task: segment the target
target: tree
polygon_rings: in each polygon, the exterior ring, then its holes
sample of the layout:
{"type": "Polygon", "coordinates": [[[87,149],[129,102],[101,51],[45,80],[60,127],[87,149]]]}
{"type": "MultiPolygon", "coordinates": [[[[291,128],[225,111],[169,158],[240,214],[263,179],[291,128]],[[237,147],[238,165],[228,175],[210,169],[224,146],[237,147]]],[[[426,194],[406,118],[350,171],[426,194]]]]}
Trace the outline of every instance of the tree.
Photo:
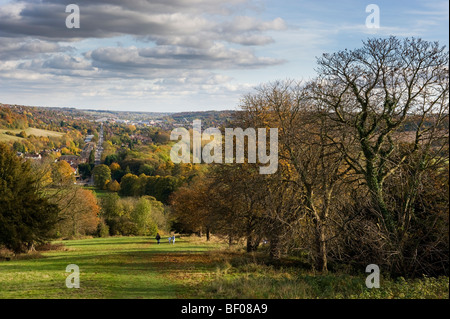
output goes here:
{"type": "Polygon", "coordinates": [[[115,179],[114,181],[110,181],[106,186],[107,190],[111,191],[112,192],[119,192],[120,190],[120,185],[115,179]]]}
{"type": "Polygon", "coordinates": [[[266,178],[266,198],[271,199],[265,202],[265,218],[271,221],[272,230],[270,233],[272,237],[271,244],[274,250],[272,254],[276,253],[276,242],[282,239],[275,236],[288,231],[298,235],[299,218],[303,219],[303,229],[301,233],[304,241],[309,241],[306,246],[317,270],[327,271],[328,243],[331,237],[330,216],[332,212],[337,193],[341,191],[340,182],[342,176],[343,158],[334,145],[329,143],[326,133],[331,134],[328,120],[315,99],[313,99],[309,85],[291,80],[263,84],[256,89],[256,93],[248,94],[242,99],[241,107],[244,112],[238,113],[237,120],[240,126],[246,125],[252,127],[277,127],[279,132],[278,146],[279,150],[279,166],[278,173],[266,178]],[[285,196],[291,194],[289,198],[285,196]]]}
{"type": "Polygon", "coordinates": [[[78,170],[83,179],[86,179],[90,177],[91,175],[92,169],[91,164],[87,163],[80,163],[78,166],[78,170]]]}
{"type": "Polygon", "coordinates": [[[397,268],[404,268],[403,264],[406,259],[405,243],[411,235],[409,226],[414,217],[414,209],[420,177],[427,170],[446,165],[448,157],[448,135],[449,53],[436,42],[430,42],[414,38],[401,40],[394,37],[383,39],[373,39],[363,42],[363,48],[322,55],[318,60],[319,68],[319,77],[314,86],[314,96],[321,103],[333,122],[334,130],[342,133],[337,136],[327,136],[330,142],[335,144],[343,155],[350,172],[366,186],[369,192],[374,214],[389,243],[390,256],[396,260],[397,268]],[[403,205],[397,209],[390,205],[389,194],[386,190],[386,184],[390,178],[394,178],[411,159],[417,156],[416,167],[410,173],[409,187],[403,194],[403,205]]]}
{"type": "Polygon", "coordinates": [[[27,138],[27,135],[25,131],[21,131],[21,132],[17,134],[17,136],[23,138],[27,138]]]}
{"type": "Polygon", "coordinates": [[[138,194],[139,188],[139,177],[133,174],[129,173],[122,177],[120,185],[120,194],[124,196],[135,196],[138,194]]]}
{"type": "MultiPolygon", "coordinates": [[[[110,165],[114,163],[117,163],[119,160],[119,158],[117,154],[110,154],[105,157],[105,165],[110,165]]],[[[113,170],[112,166],[111,169],[112,170],[113,170]]]]}
{"type": "Polygon", "coordinates": [[[145,197],[141,197],[132,212],[130,217],[131,221],[135,223],[136,229],[136,235],[147,235],[154,236],[158,231],[158,227],[152,218],[152,205],[150,201],[145,197]]]}
{"type": "Polygon", "coordinates": [[[68,193],[64,198],[65,200],[59,202],[61,209],[59,216],[58,229],[61,236],[74,236],[92,234],[96,231],[99,221],[98,215],[100,212],[100,206],[98,205],[96,196],[92,191],[77,187],[70,190],[72,194],[68,193]]]}
{"type": "Polygon", "coordinates": [[[21,142],[15,141],[13,144],[13,149],[18,152],[25,153],[26,151],[25,147],[21,142]]]}
{"type": "Polygon", "coordinates": [[[209,239],[210,232],[213,228],[212,216],[213,217],[212,211],[208,205],[211,201],[210,193],[211,181],[205,178],[196,178],[189,184],[180,188],[172,195],[170,200],[172,204],[173,214],[179,225],[179,231],[201,234],[205,233],[207,237],[207,241],[209,239]]]}
{"type": "MultiPolygon", "coordinates": [[[[111,171],[113,172],[117,170],[120,170],[121,168],[119,164],[115,162],[111,163],[109,166],[111,171]]],[[[107,165],[106,162],[105,164],[107,165]]]]}
{"type": "Polygon", "coordinates": [[[106,185],[107,181],[111,181],[111,171],[109,167],[106,165],[102,164],[97,166],[93,169],[92,173],[94,177],[94,182],[95,186],[101,189],[104,189],[106,185]]]}
{"type": "Polygon", "coordinates": [[[169,198],[174,191],[178,188],[180,184],[180,180],[178,178],[171,176],[149,176],[142,180],[146,180],[144,194],[146,195],[153,196],[159,201],[165,204],[168,204],[169,198]]]}
{"type": "Polygon", "coordinates": [[[142,164],[139,168],[139,174],[144,174],[148,176],[152,176],[155,172],[155,168],[152,166],[148,164],[142,164]]]}
{"type": "MultiPolygon", "coordinates": [[[[246,240],[247,252],[251,252],[256,250],[262,238],[266,235],[265,228],[264,218],[266,211],[263,198],[265,195],[262,190],[267,190],[266,185],[262,186],[265,177],[259,174],[255,165],[241,164],[232,164],[230,165],[215,166],[209,175],[212,180],[208,183],[211,185],[208,191],[207,199],[204,205],[210,210],[210,216],[206,219],[216,232],[229,236],[230,242],[242,238],[246,240]]],[[[272,257],[278,258],[278,254],[271,254],[272,257]]],[[[273,243],[278,242],[275,234],[273,243]]]]}
{"type": "Polygon", "coordinates": [[[51,176],[52,182],[54,186],[61,186],[69,184],[75,182],[74,170],[72,168],[69,163],[63,160],[57,162],[52,164],[51,171],[51,176]]]}
{"type": "Polygon", "coordinates": [[[91,150],[88,160],[88,163],[92,165],[96,164],[95,163],[95,150],[93,150],[95,149],[91,150]]]}
{"type": "Polygon", "coordinates": [[[50,203],[39,190],[38,181],[34,173],[31,169],[30,163],[22,160],[15,155],[7,145],[0,143],[0,243],[17,253],[23,252],[32,249],[35,244],[42,243],[52,238],[54,227],[57,221],[58,209],[56,205],[50,203]]]}
{"type": "Polygon", "coordinates": [[[170,142],[170,136],[169,132],[161,131],[157,131],[154,135],[153,139],[154,139],[156,143],[162,144],[166,144],[169,140],[170,142]]]}

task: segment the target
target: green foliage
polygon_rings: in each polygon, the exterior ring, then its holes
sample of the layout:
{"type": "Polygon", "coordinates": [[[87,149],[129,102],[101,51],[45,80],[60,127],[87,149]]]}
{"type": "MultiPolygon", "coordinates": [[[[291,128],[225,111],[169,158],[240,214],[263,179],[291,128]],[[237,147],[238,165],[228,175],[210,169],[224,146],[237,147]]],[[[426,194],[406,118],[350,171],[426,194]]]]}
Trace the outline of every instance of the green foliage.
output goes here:
{"type": "Polygon", "coordinates": [[[0,143],[0,244],[4,245],[15,252],[22,252],[32,248],[35,243],[42,243],[50,239],[55,225],[57,221],[58,209],[56,205],[50,203],[38,190],[38,182],[37,178],[32,170],[29,162],[25,162],[18,158],[7,145],[0,143]]]}
{"type": "Polygon", "coordinates": [[[152,165],[148,164],[142,164],[139,168],[139,175],[144,174],[148,176],[152,176],[155,172],[155,168],[152,165]]]}
{"type": "Polygon", "coordinates": [[[130,216],[131,221],[135,223],[136,227],[136,235],[148,235],[153,236],[157,234],[158,228],[156,224],[152,218],[152,205],[150,201],[144,197],[141,197],[138,201],[135,207],[130,216]]]}
{"type": "Polygon", "coordinates": [[[88,163],[81,163],[78,165],[78,169],[79,173],[83,179],[86,179],[90,177],[92,172],[92,165],[88,163]]]}
{"type": "Polygon", "coordinates": [[[137,196],[137,195],[139,191],[139,183],[138,185],[139,180],[138,176],[137,176],[133,174],[126,174],[126,175],[122,177],[120,185],[120,194],[124,196],[137,196]]]}
{"type": "Polygon", "coordinates": [[[175,177],[171,176],[146,176],[145,174],[141,174],[139,177],[133,174],[127,174],[123,176],[120,185],[120,195],[125,196],[142,196],[146,195],[155,197],[159,201],[165,204],[168,204],[169,198],[174,191],[181,185],[181,180],[175,177]]]}
{"type": "Polygon", "coordinates": [[[123,215],[122,214],[122,210],[120,204],[119,206],[120,196],[116,193],[109,193],[101,199],[101,201],[102,213],[105,219],[111,219],[115,217],[123,215]]]}
{"type": "Polygon", "coordinates": [[[380,284],[380,289],[366,289],[360,294],[351,296],[351,298],[364,299],[449,299],[449,278],[447,277],[430,278],[425,276],[425,277],[407,281],[402,276],[395,280],[387,280],[380,284]]]}
{"type": "Polygon", "coordinates": [[[164,205],[151,197],[145,196],[138,199],[130,197],[122,198],[116,193],[110,193],[101,199],[102,212],[102,216],[106,224],[109,228],[110,235],[147,235],[151,236],[155,235],[158,230],[167,230],[167,220],[164,214],[164,205]]]}
{"type": "Polygon", "coordinates": [[[110,236],[109,235],[109,227],[104,221],[100,221],[97,228],[97,236],[102,238],[110,236]]]}
{"type": "Polygon", "coordinates": [[[94,182],[95,186],[101,189],[104,189],[106,185],[107,181],[111,181],[111,171],[109,167],[103,164],[97,166],[93,169],[92,173],[94,177],[94,182]]]}
{"type": "Polygon", "coordinates": [[[112,154],[105,157],[105,159],[104,164],[109,166],[110,165],[113,163],[117,163],[119,160],[119,158],[117,154],[112,154]]]}
{"type": "Polygon", "coordinates": [[[155,196],[154,197],[163,203],[168,204],[169,198],[172,193],[180,186],[180,180],[175,177],[171,176],[149,176],[145,184],[145,195],[155,196]]]}
{"type": "Polygon", "coordinates": [[[17,152],[25,153],[26,151],[25,147],[21,142],[15,141],[13,144],[13,149],[17,152]]]}
{"type": "Polygon", "coordinates": [[[88,160],[89,164],[93,165],[94,163],[95,165],[95,150],[92,150],[90,153],[88,160]]]}

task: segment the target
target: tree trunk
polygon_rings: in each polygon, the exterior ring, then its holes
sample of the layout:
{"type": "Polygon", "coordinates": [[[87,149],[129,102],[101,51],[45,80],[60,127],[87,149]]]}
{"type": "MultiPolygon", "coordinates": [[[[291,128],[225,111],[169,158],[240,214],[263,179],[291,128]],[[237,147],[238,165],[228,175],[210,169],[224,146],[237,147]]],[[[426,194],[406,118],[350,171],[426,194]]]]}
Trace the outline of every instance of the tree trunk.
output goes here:
{"type": "Polygon", "coordinates": [[[270,240],[270,253],[269,251],[270,257],[271,259],[278,260],[281,258],[281,251],[280,244],[281,244],[278,236],[276,235],[274,235],[270,240]]]}
{"type": "Polygon", "coordinates": [[[316,226],[316,256],[315,265],[316,269],[320,271],[325,273],[328,271],[327,266],[327,248],[326,244],[325,235],[322,225],[321,226],[319,221],[316,226]]]}
{"type": "Polygon", "coordinates": [[[373,159],[367,158],[366,169],[366,174],[365,178],[367,182],[368,187],[372,193],[372,198],[376,208],[381,213],[382,221],[390,234],[394,234],[395,230],[394,220],[393,219],[391,213],[388,209],[384,199],[383,185],[379,182],[377,173],[372,160],[373,159]]]}
{"type": "Polygon", "coordinates": [[[28,243],[27,246],[27,253],[33,252],[36,251],[34,243],[28,243]]]}
{"type": "Polygon", "coordinates": [[[256,251],[258,247],[260,242],[260,238],[259,237],[255,237],[253,234],[249,234],[247,237],[247,246],[246,248],[247,252],[251,252],[256,251]]]}

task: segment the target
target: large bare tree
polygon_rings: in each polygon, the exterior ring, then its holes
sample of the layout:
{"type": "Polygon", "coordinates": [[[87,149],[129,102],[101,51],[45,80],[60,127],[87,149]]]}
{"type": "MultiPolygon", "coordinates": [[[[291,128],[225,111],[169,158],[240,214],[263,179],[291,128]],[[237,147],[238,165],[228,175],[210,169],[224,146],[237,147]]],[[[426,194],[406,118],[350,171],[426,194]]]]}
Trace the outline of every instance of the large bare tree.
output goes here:
{"type": "Polygon", "coordinates": [[[401,246],[406,237],[409,223],[413,214],[416,191],[421,174],[428,169],[435,169],[441,165],[448,165],[448,136],[449,52],[437,43],[414,38],[399,39],[395,37],[380,39],[370,39],[364,42],[361,48],[354,50],[346,50],[324,55],[318,59],[318,69],[319,77],[314,86],[315,97],[321,104],[342,135],[328,134],[328,139],[339,147],[352,174],[366,185],[373,203],[374,211],[384,231],[396,245],[393,252],[401,256],[401,246]],[[411,165],[413,157],[415,168],[410,170],[410,188],[404,192],[403,206],[395,209],[389,205],[385,182],[407,164],[411,165]]]}

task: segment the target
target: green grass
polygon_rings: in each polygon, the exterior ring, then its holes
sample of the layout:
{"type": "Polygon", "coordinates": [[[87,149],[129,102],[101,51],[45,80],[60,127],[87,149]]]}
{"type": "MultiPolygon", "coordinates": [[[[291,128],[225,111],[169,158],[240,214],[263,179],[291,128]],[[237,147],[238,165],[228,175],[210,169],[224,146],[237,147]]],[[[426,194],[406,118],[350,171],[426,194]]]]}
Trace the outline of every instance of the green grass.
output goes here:
{"type": "Polygon", "coordinates": [[[185,274],[201,272],[208,268],[199,261],[196,265],[195,256],[215,247],[215,245],[196,245],[182,239],[177,241],[175,245],[164,242],[158,246],[153,238],[143,237],[112,237],[91,239],[64,241],[65,249],[40,253],[39,258],[25,259],[18,258],[7,261],[0,261],[0,298],[37,298],[41,299],[68,298],[174,298],[191,293],[190,279],[170,275],[173,270],[185,274]],[[80,289],[67,289],[65,282],[66,278],[69,274],[64,271],[69,264],[77,264],[80,269],[80,289]],[[183,259],[190,261],[184,264],[183,259]]]}
{"type": "Polygon", "coordinates": [[[152,237],[110,237],[56,242],[62,249],[52,250],[32,255],[14,257],[9,261],[0,261],[0,298],[34,298],[45,299],[64,298],[119,299],[158,298],[205,298],[209,299],[224,298],[236,299],[243,298],[281,299],[314,298],[358,298],[380,299],[403,298],[449,298],[449,290],[448,277],[438,278],[427,278],[412,280],[382,278],[380,289],[366,289],[365,284],[365,273],[352,275],[342,273],[316,274],[297,263],[288,260],[278,264],[272,264],[261,254],[246,254],[240,246],[230,249],[224,244],[217,241],[208,243],[201,239],[189,237],[178,239],[174,245],[168,243],[165,237],[159,246],[152,237]],[[65,270],[68,264],[77,264],[80,269],[80,289],[68,289],[65,284],[68,274],[65,270]]]}
{"type": "Polygon", "coordinates": [[[100,199],[107,196],[107,195],[113,193],[107,190],[103,190],[98,188],[94,186],[84,186],[84,188],[91,191],[95,193],[96,197],[100,199]]]}

